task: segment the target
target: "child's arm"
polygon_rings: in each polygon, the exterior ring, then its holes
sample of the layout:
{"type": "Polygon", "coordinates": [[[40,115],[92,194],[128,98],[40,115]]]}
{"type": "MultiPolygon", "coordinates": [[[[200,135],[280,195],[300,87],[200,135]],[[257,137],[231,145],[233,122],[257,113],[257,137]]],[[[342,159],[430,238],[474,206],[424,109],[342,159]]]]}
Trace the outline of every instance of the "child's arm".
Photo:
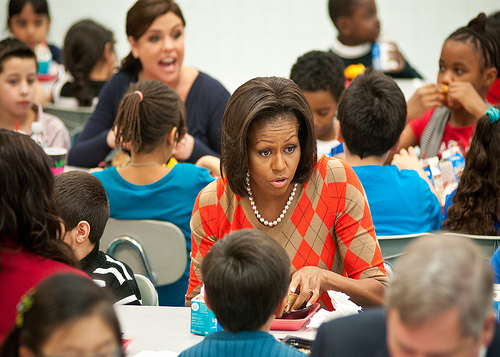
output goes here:
{"type": "Polygon", "coordinates": [[[418,118],[425,114],[429,110],[436,107],[442,107],[445,100],[445,96],[443,88],[437,84],[431,83],[423,86],[416,90],[412,97],[408,100],[407,105],[407,123],[414,119],[418,118]]]}
{"type": "Polygon", "coordinates": [[[402,148],[399,153],[395,154],[391,164],[397,166],[399,170],[406,169],[413,170],[417,172],[421,178],[425,180],[429,186],[430,190],[439,198],[434,186],[425,173],[421,166],[418,158],[415,152],[413,147],[409,146],[408,150],[402,148]]]}
{"type": "Polygon", "coordinates": [[[473,115],[474,117],[479,118],[484,114],[488,107],[485,101],[476,90],[470,82],[462,82],[457,81],[450,83],[447,94],[447,103],[450,108],[452,108],[455,102],[459,102],[467,112],[473,115]]]}

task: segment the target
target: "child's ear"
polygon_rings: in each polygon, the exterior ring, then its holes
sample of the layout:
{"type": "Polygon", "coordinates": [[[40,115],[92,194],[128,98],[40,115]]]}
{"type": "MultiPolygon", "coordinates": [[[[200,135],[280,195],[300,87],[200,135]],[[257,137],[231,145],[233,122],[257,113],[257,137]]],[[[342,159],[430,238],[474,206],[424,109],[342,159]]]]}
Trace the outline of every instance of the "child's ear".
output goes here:
{"type": "Polygon", "coordinates": [[[497,80],[498,76],[498,71],[495,67],[491,67],[491,68],[486,69],[483,74],[483,79],[486,87],[487,87],[488,90],[490,86],[497,80]]]}
{"type": "Polygon", "coordinates": [[[88,239],[90,232],[90,226],[88,222],[84,220],[82,220],[77,224],[76,231],[77,229],[76,236],[76,243],[79,244],[83,243],[86,239],[88,239]]]}
{"type": "Polygon", "coordinates": [[[339,120],[337,120],[336,123],[336,132],[337,130],[336,140],[338,140],[340,142],[344,142],[344,140],[341,132],[341,128],[339,120]]]}
{"type": "Polygon", "coordinates": [[[283,314],[283,311],[285,307],[288,302],[288,295],[285,295],[285,296],[280,302],[276,308],[274,312],[274,314],[276,318],[280,318],[283,314]]]}
{"type": "Polygon", "coordinates": [[[167,136],[167,144],[170,146],[174,145],[178,136],[178,131],[176,127],[175,126],[167,136]]]}
{"type": "Polygon", "coordinates": [[[351,35],[352,29],[352,22],[350,18],[346,16],[339,16],[337,19],[337,27],[339,34],[340,34],[345,37],[351,35]]]}

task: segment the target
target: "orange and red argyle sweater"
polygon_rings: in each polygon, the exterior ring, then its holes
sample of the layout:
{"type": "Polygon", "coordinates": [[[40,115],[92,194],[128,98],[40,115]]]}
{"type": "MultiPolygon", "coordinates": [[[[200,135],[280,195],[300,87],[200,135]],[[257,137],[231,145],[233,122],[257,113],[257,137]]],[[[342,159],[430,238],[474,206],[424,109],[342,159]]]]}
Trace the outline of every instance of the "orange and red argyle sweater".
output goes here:
{"type": "MultiPolygon", "coordinates": [[[[315,266],[335,272],[354,279],[374,278],[386,284],[387,279],[380,247],[376,239],[370,211],[362,185],[350,166],[340,160],[321,156],[308,181],[303,185],[298,185],[296,197],[281,223],[273,227],[264,226],[257,220],[247,197],[242,198],[232,192],[225,178],[220,178],[206,186],[199,194],[195,203],[191,220],[192,241],[191,262],[189,285],[186,297],[187,302],[199,293],[202,284],[201,265],[202,260],[215,242],[231,232],[248,228],[257,228],[264,231],[277,240],[287,252],[291,260],[292,273],[305,266],[315,266]]],[[[332,311],[331,301],[324,291],[319,300],[332,311]]]]}

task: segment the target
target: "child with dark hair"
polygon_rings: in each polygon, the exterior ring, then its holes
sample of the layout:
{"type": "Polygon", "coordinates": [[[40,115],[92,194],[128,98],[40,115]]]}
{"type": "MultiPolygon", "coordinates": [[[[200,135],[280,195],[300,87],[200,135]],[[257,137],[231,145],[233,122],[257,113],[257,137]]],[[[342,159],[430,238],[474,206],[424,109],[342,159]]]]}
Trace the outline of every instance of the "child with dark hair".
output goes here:
{"type": "Polygon", "coordinates": [[[201,268],[204,279],[205,293],[204,297],[207,305],[214,313],[218,322],[225,330],[210,334],[200,343],[182,352],[179,357],[216,356],[241,356],[245,357],[256,356],[304,356],[302,353],[276,340],[269,332],[271,324],[275,317],[281,317],[288,299],[287,294],[290,281],[290,260],[287,253],[278,243],[266,233],[257,229],[246,229],[231,233],[214,244],[203,260],[201,268]]]}
{"type": "Polygon", "coordinates": [[[345,87],[344,65],[341,59],[332,52],[315,51],[311,51],[298,58],[296,63],[292,66],[290,77],[299,87],[306,98],[313,113],[315,130],[317,141],[317,151],[319,155],[324,154],[330,156],[334,156],[344,152],[342,144],[336,139],[337,135],[336,126],[336,116],[338,104],[342,93],[345,87]]]}
{"type": "Polygon", "coordinates": [[[50,169],[50,160],[43,150],[28,136],[5,129],[0,129],[0,291],[0,341],[14,323],[16,312],[16,305],[23,294],[48,276],[61,272],[66,272],[88,277],[85,273],[75,268],[77,261],[72,251],[62,240],[61,227],[53,194],[54,176],[50,169]]]}
{"type": "MultiPolygon", "coordinates": [[[[486,23],[486,29],[492,33],[496,38],[500,39],[500,11],[498,11],[488,16],[486,23]]],[[[491,104],[495,105],[500,103],[500,79],[497,75],[497,80],[492,84],[486,96],[487,101],[491,104]]]]}
{"type": "Polygon", "coordinates": [[[399,137],[405,125],[406,115],[406,104],[404,96],[394,80],[383,74],[369,69],[364,74],[357,76],[344,93],[339,105],[338,116],[341,136],[345,143],[346,162],[351,165],[359,178],[366,192],[377,236],[406,234],[432,231],[440,228],[442,217],[441,207],[438,198],[433,192],[433,188],[412,150],[409,154],[404,152],[395,156],[394,165],[383,166],[392,148],[397,145],[399,137]]]}
{"type": "Polygon", "coordinates": [[[185,236],[188,262],[185,273],[178,281],[168,285],[157,287],[160,305],[183,306],[188,283],[190,262],[191,240],[190,218],[197,195],[207,184],[213,181],[207,169],[199,167],[193,164],[179,163],[172,167],[167,165],[179,141],[183,137],[186,130],[184,105],[178,95],[165,83],[158,81],[140,81],[131,85],[120,104],[114,126],[116,133],[116,147],[129,147],[131,155],[130,165],[120,168],[113,167],[93,174],[102,182],[108,196],[110,208],[110,217],[118,219],[150,219],[170,222],[178,226],[185,236]]]}
{"type": "Polygon", "coordinates": [[[106,82],[112,77],[117,64],[117,60],[114,48],[114,38],[113,33],[99,24],[89,19],[85,19],[73,24],[68,31],[65,37],[63,51],[63,61],[66,71],[65,76],[55,84],[52,90],[52,94],[54,103],[72,107],[83,106],[95,106],[100,91],[106,82]]]}
{"type": "MultiPolygon", "coordinates": [[[[15,38],[24,42],[34,50],[36,45],[47,43],[47,37],[50,27],[50,17],[48,5],[46,0],[10,0],[8,6],[8,12],[7,25],[9,30],[15,38]]],[[[52,55],[52,59],[59,63],[59,60],[60,49],[53,45],[48,46],[52,55]]]]}
{"type": "MultiPolygon", "coordinates": [[[[380,32],[380,22],[377,16],[377,12],[375,0],[329,0],[329,14],[332,21],[338,32],[338,37],[334,39],[332,50],[336,54],[343,60],[345,66],[361,63],[366,67],[372,67],[372,48],[379,36],[380,32]]],[[[397,61],[398,67],[385,73],[392,77],[397,78],[423,78],[405,59],[399,51],[396,45],[392,43],[393,49],[391,52],[392,60],[397,61]]]]}
{"type": "Polygon", "coordinates": [[[109,215],[108,199],[104,188],[98,179],[87,172],[79,171],[69,171],[55,176],[55,196],[59,214],[65,226],[64,240],[72,249],[76,257],[80,261],[81,269],[89,275],[97,285],[107,288],[113,295],[113,302],[117,304],[140,305],[141,295],[132,271],[126,264],[113,258],[99,250],[99,241],[104,231],[109,215]]]}
{"type": "Polygon", "coordinates": [[[406,149],[410,146],[419,145],[426,157],[440,156],[442,152],[451,147],[458,146],[464,157],[469,149],[470,141],[475,129],[478,120],[485,112],[488,107],[485,97],[491,85],[497,80],[500,67],[500,39],[486,27],[487,19],[485,14],[481,13],[466,26],[460,28],[451,34],[444,42],[439,61],[439,70],[436,84],[429,84],[417,90],[408,102],[408,123],[401,137],[400,146],[406,149]]]}
{"type": "Polygon", "coordinates": [[[70,144],[70,138],[68,130],[62,121],[54,115],[44,113],[41,104],[35,101],[37,78],[37,62],[33,50],[26,44],[16,39],[4,39],[0,44],[0,128],[12,130],[17,129],[30,135],[32,124],[39,121],[42,126],[42,134],[45,144],[50,147],[62,147],[69,150],[70,144]]]}
{"type": "Polygon", "coordinates": [[[18,304],[15,325],[0,348],[0,357],[66,356],[82,356],[123,357],[124,353],[121,344],[121,330],[109,294],[88,279],[68,274],[58,274],[43,281],[40,285],[23,295],[18,304]]]}

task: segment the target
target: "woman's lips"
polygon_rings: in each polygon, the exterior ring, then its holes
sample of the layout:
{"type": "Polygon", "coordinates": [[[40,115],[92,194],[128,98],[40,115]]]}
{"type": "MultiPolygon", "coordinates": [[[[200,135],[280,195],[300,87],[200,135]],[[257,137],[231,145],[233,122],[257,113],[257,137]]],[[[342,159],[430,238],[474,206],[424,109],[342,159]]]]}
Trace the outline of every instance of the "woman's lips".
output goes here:
{"type": "Polygon", "coordinates": [[[278,179],[271,182],[271,184],[275,187],[280,188],[286,185],[288,181],[288,179],[284,178],[282,179],[278,179]]]}

